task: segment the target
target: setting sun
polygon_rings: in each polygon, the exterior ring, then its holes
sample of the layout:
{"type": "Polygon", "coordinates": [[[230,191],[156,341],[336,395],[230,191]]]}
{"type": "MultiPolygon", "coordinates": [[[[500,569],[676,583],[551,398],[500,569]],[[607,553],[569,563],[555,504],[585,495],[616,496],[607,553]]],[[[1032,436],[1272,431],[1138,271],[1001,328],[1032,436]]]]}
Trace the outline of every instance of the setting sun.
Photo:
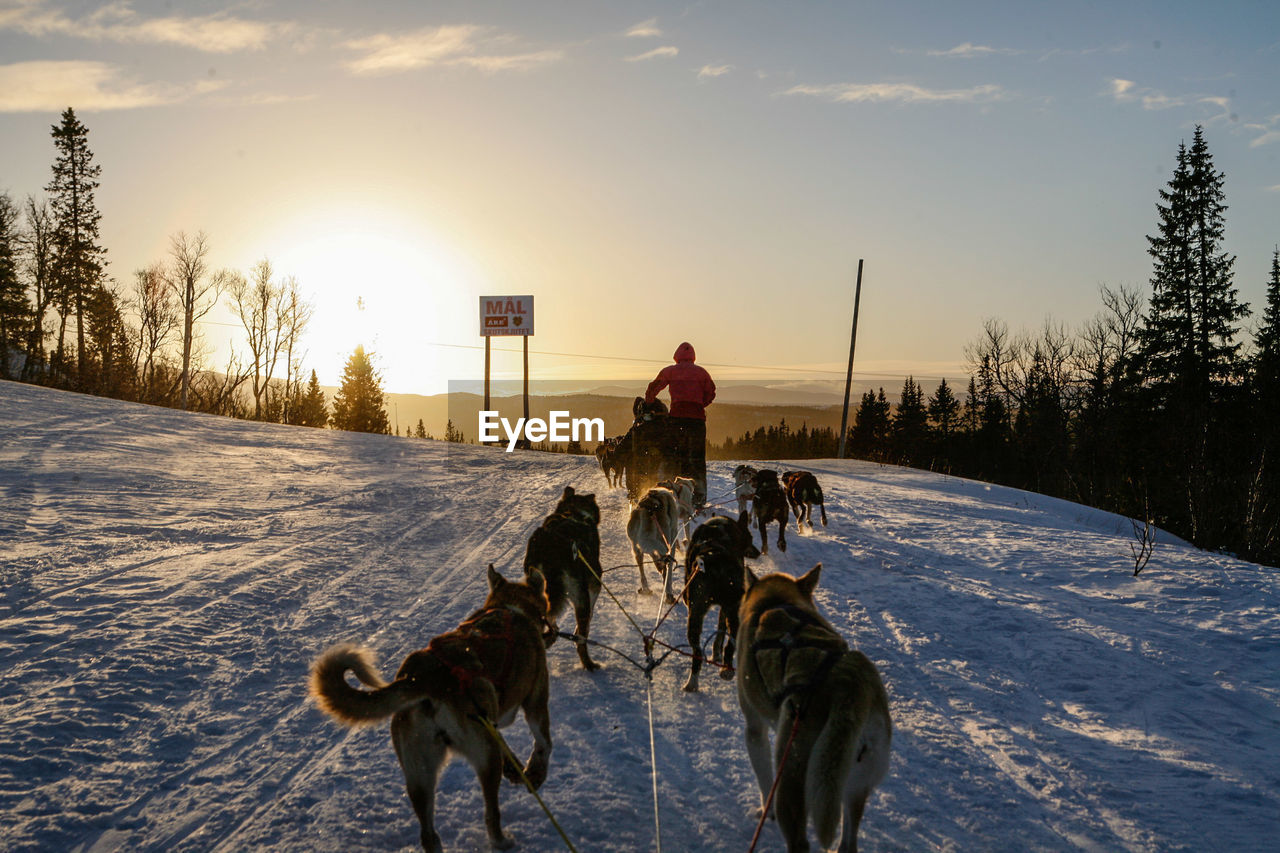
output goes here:
{"type": "Polygon", "coordinates": [[[474,313],[472,294],[478,293],[477,275],[464,254],[393,208],[372,207],[333,209],[298,216],[265,242],[278,248],[269,255],[278,277],[296,277],[300,290],[316,309],[307,333],[309,360],[325,383],[334,384],[346,359],[358,344],[376,354],[377,366],[392,387],[429,387],[443,390],[449,378],[450,361],[426,345],[446,340],[457,317],[474,313]]]}

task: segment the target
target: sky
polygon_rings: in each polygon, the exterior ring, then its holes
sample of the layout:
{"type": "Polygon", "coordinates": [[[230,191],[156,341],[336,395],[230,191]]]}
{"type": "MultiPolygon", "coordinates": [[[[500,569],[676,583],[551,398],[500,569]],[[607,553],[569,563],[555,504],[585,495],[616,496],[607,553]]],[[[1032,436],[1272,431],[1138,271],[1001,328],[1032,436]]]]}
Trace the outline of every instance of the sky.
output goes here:
{"type": "MultiPolygon", "coordinates": [[[[1074,327],[1100,311],[1099,286],[1147,288],[1157,192],[1170,179],[1177,147],[1201,123],[1228,195],[1226,250],[1235,254],[1239,296],[1259,309],[1280,225],[1280,9],[1270,2],[1050,3],[479,2],[391,3],[286,2],[88,3],[0,0],[0,189],[19,199],[44,191],[55,154],[49,132],[64,107],[74,106],[102,172],[97,198],[111,277],[127,286],[135,270],[165,258],[171,234],[205,230],[214,266],[246,271],[265,256],[315,304],[305,363],[332,385],[356,344],[373,351],[389,392],[434,393],[483,373],[477,297],[495,294],[535,295],[534,378],[600,380],[650,376],[687,339],[718,378],[842,378],[847,360],[858,259],[865,260],[855,372],[897,388],[905,374],[963,382],[965,348],[991,316],[1034,332],[1048,319],[1074,327]]],[[[220,309],[203,328],[215,368],[238,336],[232,315],[220,309]]],[[[495,376],[519,371],[519,343],[496,341],[495,376]]]]}

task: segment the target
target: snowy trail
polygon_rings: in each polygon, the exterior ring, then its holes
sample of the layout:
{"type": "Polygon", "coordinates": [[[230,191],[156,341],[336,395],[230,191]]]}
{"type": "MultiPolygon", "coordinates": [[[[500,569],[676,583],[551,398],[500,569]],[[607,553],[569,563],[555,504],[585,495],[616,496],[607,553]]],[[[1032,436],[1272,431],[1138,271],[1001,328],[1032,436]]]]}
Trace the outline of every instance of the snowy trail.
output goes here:
{"type": "MultiPolygon", "coordinates": [[[[252,424],[0,383],[0,846],[7,850],[414,850],[418,833],[384,726],[352,732],[331,724],[304,697],[307,666],[330,643],[355,640],[375,649],[388,676],[403,656],[466,617],[484,597],[487,562],[516,578],[528,537],[568,484],[597,495],[602,507],[602,557],[607,585],[647,631],[658,603],[640,595],[625,533],[626,503],[587,458],[492,451],[402,439],[252,424]]],[[[795,465],[815,472],[827,492],[829,528],[788,533],[789,550],[753,562],[757,572],[825,567],[818,600],[831,620],[876,662],[888,686],[896,727],[890,775],[868,808],[861,839],[865,850],[1269,850],[1280,826],[1280,594],[1276,571],[1203,552],[1164,536],[1144,574],[1131,578],[1128,521],[1063,501],[922,472],[849,461],[817,460],[795,465]]],[[[599,649],[600,673],[583,673],[569,642],[551,648],[553,752],[544,797],[580,851],[655,849],[645,676],[621,658],[599,649]]],[[[663,850],[746,850],[758,800],[732,684],[706,672],[700,695],[681,692],[689,661],[675,654],[652,674],[663,850]]],[[[485,850],[479,791],[469,767],[456,762],[442,778],[438,824],[449,850],[485,850]]],[[[510,785],[503,792],[504,822],[526,851],[563,849],[534,799],[510,785]]],[[[636,629],[602,593],[591,636],[642,658],[636,629]]],[[[685,610],[679,606],[659,631],[672,644],[683,643],[685,610]]],[[[711,463],[711,495],[727,491],[733,463],[711,463]]],[[[520,720],[504,733],[520,755],[532,742],[520,720]]],[[[782,850],[775,828],[768,827],[759,850],[782,850]]]]}

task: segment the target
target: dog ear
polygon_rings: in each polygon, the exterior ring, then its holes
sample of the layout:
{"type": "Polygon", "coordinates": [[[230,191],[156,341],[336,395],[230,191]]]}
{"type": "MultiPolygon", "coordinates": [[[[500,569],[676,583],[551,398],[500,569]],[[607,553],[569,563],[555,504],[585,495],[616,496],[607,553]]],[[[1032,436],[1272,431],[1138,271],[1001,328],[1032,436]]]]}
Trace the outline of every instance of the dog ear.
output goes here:
{"type": "Polygon", "coordinates": [[[802,593],[807,597],[812,598],[812,594],[818,585],[822,568],[822,563],[817,563],[809,572],[797,579],[797,585],[802,593]]]}
{"type": "Polygon", "coordinates": [[[744,566],[744,578],[745,590],[749,591],[753,586],[759,582],[759,578],[754,574],[750,568],[744,566]]]}
{"type": "Polygon", "coordinates": [[[544,594],[545,590],[545,579],[541,572],[536,569],[531,568],[526,575],[526,582],[529,588],[537,594],[544,594]]]}
{"type": "Polygon", "coordinates": [[[491,562],[488,566],[488,579],[490,590],[495,590],[506,583],[506,579],[495,569],[491,562]]]}
{"type": "Polygon", "coordinates": [[[571,486],[566,486],[563,494],[563,498],[572,498],[575,494],[575,489],[571,486]]]}

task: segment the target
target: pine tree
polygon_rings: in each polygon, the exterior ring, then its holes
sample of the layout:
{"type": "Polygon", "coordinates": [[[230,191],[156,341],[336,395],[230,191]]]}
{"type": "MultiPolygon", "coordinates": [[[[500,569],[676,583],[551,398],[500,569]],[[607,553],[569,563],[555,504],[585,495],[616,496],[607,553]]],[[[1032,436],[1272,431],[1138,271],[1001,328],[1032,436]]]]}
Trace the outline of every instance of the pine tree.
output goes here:
{"type": "Polygon", "coordinates": [[[981,400],[977,389],[975,377],[971,375],[969,381],[960,422],[962,430],[972,436],[978,432],[981,424],[981,400]]]}
{"type": "Polygon", "coordinates": [[[73,309],[77,323],[77,386],[86,391],[86,332],[85,311],[86,301],[101,282],[105,261],[105,249],[98,245],[100,215],[93,199],[102,167],[93,164],[93,155],[88,146],[88,130],[76,117],[72,108],[67,108],[62,114],[61,124],[52,127],[52,135],[58,155],[53,166],[53,178],[46,187],[54,214],[55,280],[59,295],[61,322],[56,356],[59,370],[66,371],[65,326],[73,309]]]}
{"type": "Polygon", "coordinates": [[[1266,289],[1266,306],[1255,338],[1256,352],[1253,366],[1252,411],[1249,420],[1254,429],[1252,468],[1255,472],[1250,484],[1245,518],[1246,553],[1253,559],[1272,565],[1280,565],[1280,430],[1276,427],[1280,419],[1280,249],[1273,251],[1273,259],[1266,289]]]}
{"type": "Polygon", "coordinates": [[[855,423],[851,431],[852,447],[855,455],[868,459],[880,460],[884,458],[888,450],[888,439],[890,427],[890,408],[882,387],[877,394],[869,390],[862,396],[859,407],[855,415],[855,423]]]}
{"type": "Polygon", "coordinates": [[[1235,258],[1221,249],[1225,226],[1225,175],[1215,170],[1201,127],[1197,125],[1190,150],[1180,143],[1174,175],[1167,190],[1160,190],[1158,233],[1149,237],[1149,254],[1153,257],[1152,296],[1146,323],[1140,333],[1147,377],[1158,387],[1165,389],[1165,403],[1185,408],[1183,413],[1201,425],[1219,387],[1239,374],[1239,343],[1232,343],[1248,307],[1239,302],[1231,279],[1235,258]]]}
{"type": "Polygon", "coordinates": [[[465,443],[465,435],[463,431],[455,426],[452,419],[447,419],[444,441],[448,442],[457,443],[465,443]]]}
{"type": "Polygon", "coordinates": [[[423,420],[420,418],[417,423],[414,433],[414,437],[424,439],[428,437],[423,420]]]}
{"type": "Polygon", "coordinates": [[[1227,484],[1240,475],[1241,460],[1232,458],[1240,448],[1229,422],[1242,416],[1233,409],[1232,391],[1243,371],[1237,338],[1238,325],[1249,309],[1238,300],[1231,276],[1235,258],[1222,251],[1225,211],[1224,176],[1215,169],[1201,127],[1197,126],[1190,149],[1180,144],[1174,177],[1160,194],[1158,234],[1148,238],[1153,261],[1152,296],[1140,336],[1145,376],[1155,409],[1160,412],[1148,443],[1159,458],[1173,460],[1149,486],[1162,503],[1155,508],[1157,519],[1186,531],[1193,543],[1216,546],[1234,535],[1229,530],[1244,511],[1227,492],[1227,484]]]}
{"type": "Polygon", "coordinates": [[[385,401],[380,377],[362,346],[358,346],[345,365],[340,387],[334,398],[331,422],[335,429],[372,433],[390,434],[390,424],[385,408],[385,401]]]}
{"type": "Polygon", "coordinates": [[[292,422],[298,425],[321,428],[328,424],[329,418],[325,397],[319,385],[316,373],[313,369],[306,391],[292,408],[291,416],[292,422]]]}
{"type": "Polygon", "coordinates": [[[929,419],[940,435],[944,440],[950,437],[957,427],[959,420],[960,404],[944,377],[935,392],[928,401],[927,411],[929,419]]]}
{"type": "MultiPolygon", "coordinates": [[[[1255,381],[1259,395],[1270,395],[1280,394],[1280,247],[1273,251],[1273,259],[1266,289],[1266,306],[1263,312],[1261,324],[1256,333],[1255,340],[1256,352],[1254,368],[1255,381]]],[[[1277,408],[1280,408],[1280,400],[1276,400],[1277,408]]]]}
{"type": "Polygon", "coordinates": [[[123,399],[136,399],[136,376],[133,366],[132,347],[117,297],[109,286],[101,284],[92,288],[84,299],[84,314],[86,345],[84,369],[90,385],[98,394],[123,399]]]}
{"type": "Polygon", "coordinates": [[[925,457],[927,450],[924,445],[927,437],[927,411],[925,407],[923,392],[912,376],[908,376],[904,382],[899,404],[892,420],[892,431],[894,450],[899,460],[904,464],[911,464],[925,457]]]}
{"type": "Polygon", "coordinates": [[[21,350],[31,311],[23,285],[18,276],[18,262],[20,234],[18,224],[19,210],[7,193],[0,193],[0,378],[12,378],[18,370],[10,364],[11,355],[21,350]]]}

